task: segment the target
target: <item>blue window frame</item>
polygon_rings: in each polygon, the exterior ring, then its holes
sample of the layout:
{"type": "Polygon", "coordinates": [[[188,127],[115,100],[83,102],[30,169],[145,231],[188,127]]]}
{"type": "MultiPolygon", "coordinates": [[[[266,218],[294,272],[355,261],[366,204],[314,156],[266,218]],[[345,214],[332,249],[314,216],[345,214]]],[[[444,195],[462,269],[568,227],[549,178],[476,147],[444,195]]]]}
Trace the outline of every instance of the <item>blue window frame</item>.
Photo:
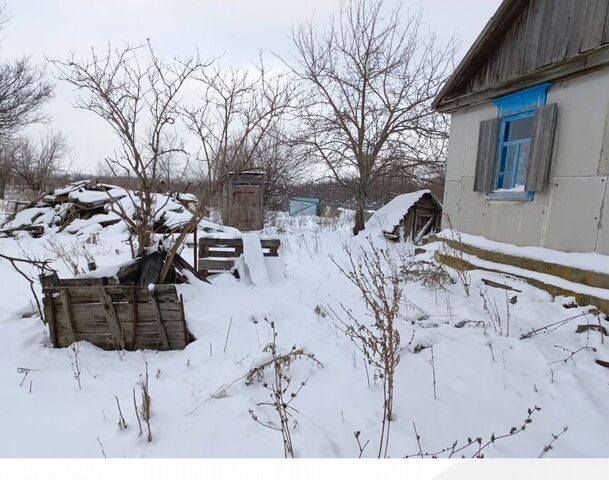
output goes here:
{"type": "Polygon", "coordinates": [[[491,199],[520,200],[532,200],[533,192],[524,192],[532,133],[534,113],[536,108],[545,105],[547,92],[551,85],[550,83],[545,83],[493,100],[498,110],[500,120],[498,148],[499,158],[495,184],[496,190],[488,195],[491,199]]]}
{"type": "Polygon", "coordinates": [[[524,192],[524,186],[526,179],[527,166],[531,140],[534,111],[526,111],[521,113],[507,116],[501,120],[499,136],[500,134],[499,147],[500,151],[499,160],[499,167],[496,180],[496,188],[500,190],[511,189],[516,189],[522,186],[524,192]]]}

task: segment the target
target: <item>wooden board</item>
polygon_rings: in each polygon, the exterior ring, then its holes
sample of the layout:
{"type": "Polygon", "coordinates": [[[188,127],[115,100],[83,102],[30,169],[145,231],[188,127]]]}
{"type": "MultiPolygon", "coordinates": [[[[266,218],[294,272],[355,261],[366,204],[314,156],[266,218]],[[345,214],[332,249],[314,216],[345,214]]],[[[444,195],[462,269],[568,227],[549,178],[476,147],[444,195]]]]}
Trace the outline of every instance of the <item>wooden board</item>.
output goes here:
{"type": "MultiPolygon", "coordinates": [[[[204,237],[199,239],[199,254],[198,269],[202,276],[206,278],[209,274],[227,272],[232,271],[235,265],[235,261],[243,254],[243,240],[240,238],[222,238],[204,237]]],[[[281,245],[280,239],[274,238],[260,239],[261,246],[265,257],[271,256],[276,258],[279,254],[279,249],[281,245]]]]}
{"type": "Polygon", "coordinates": [[[142,349],[183,349],[189,342],[190,334],[187,330],[184,315],[183,305],[178,296],[174,285],[156,285],[153,293],[147,287],[129,286],[90,286],[58,287],[53,285],[44,288],[44,304],[45,316],[51,325],[51,334],[54,347],[66,348],[75,341],[88,341],[104,349],[125,349],[129,350],[142,349]]]}

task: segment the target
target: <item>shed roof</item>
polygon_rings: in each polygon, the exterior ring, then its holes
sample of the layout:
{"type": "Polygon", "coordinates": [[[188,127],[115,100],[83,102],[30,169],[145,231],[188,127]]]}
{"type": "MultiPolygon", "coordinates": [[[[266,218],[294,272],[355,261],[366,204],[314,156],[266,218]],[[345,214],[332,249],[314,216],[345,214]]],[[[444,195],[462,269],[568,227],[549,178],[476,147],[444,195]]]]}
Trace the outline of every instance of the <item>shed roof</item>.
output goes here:
{"type": "Polygon", "coordinates": [[[442,210],[442,205],[429,189],[422,190],[398,195],[385,205],[374,212],[374,213],[366,223],[366,230],[372,230],[379,229],[382,231],[393,231],[415,203],[427,196],[437,205],[438,209],[442,210]]]}

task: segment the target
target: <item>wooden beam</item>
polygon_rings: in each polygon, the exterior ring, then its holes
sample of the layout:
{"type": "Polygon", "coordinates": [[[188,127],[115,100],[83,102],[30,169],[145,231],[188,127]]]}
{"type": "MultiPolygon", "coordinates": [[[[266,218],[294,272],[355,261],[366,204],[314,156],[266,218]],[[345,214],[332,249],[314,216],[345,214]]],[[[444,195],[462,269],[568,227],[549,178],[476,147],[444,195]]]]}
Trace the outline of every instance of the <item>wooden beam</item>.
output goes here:
{"type": "Polygon", "coordinates": [[[159,334],[162,344],[164,350],[169,350],[170,346],[164,324],[162,319],[161,314],[158,303],[156,299],[154,291],[149,291],[150,297],[150,302],[152,306],[153,314],[157,323],[159,334]]]}
{"type": "Polygon", "coordinates": [[[189,334],[185,319],[185,314],[184,307],[183,296],[184,295],[180,294],[179,299],[180,299],[181,309],[182,323],[184,331],[184,344],[185,346],[189,344],[189,334]]]}
{"type": "Polygon", "coordinates": [[[68,291],[64,289],[60,291],[62,306],[69,338],[72,343],[77,341],[73,316],[72,313],[68,291]]]}
{"type": "Polygon", "coordinates": [[[104,287],[100,287],[99,294],[100,302],[105,312],[106,321],[118,347],[123,351],[125,347],[124,339],[119,320],[110,295],[107,292],[104,287]]]}
{"type": "Polygon", "coordinates": [[[133,323],[132,332],[133,334],[132,349],[135,350],[137,346],[137,328],[139,321],[139,310],[137,298],[137,293],[136,288],[134,285],[132,288],[132,315],[133,323]]]}

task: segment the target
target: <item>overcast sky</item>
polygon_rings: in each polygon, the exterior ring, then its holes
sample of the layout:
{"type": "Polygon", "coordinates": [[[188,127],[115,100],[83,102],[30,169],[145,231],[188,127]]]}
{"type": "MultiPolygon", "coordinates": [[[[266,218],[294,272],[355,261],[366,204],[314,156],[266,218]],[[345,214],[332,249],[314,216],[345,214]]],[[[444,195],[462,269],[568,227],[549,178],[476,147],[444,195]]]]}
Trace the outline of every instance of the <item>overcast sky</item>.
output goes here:
{"type": "MultiPolygon", "coordinates": [[[[322,21],[338,8],[339,0],[5,0],[11,17],[0,48],[2,58],[30,55],[35,62],[45,62],[45,58],[64,59],[71,53],[86,55],[91,47],[104,48],[108,42],[115,44],[122,42],[138,44],[150,38],[161,56],[190,56],[198,48],[202,58],[223,55],[223,63],[236,66],[248,64],[260,51],[289,56],[291,51],[288,36],[291,26],[312,19],[322,21]]],[[[93,173],[97,162],[112,153],[115,143],[109,128],[91,113],[73,108],[74,95],[72,87],[58,83],[53,101],[46,108],[53,118],[51,126],[67,135],[76,169],[86,169],[93,173]]],[[[499,4],[501,0],[406,0],[406,6],[415,9],[422,8],[424,21],[436,32],[440,41],[445,41],[454,35],[462,42],[458,57],[462,57],[499,4]]],[[[396,0],[385,0],[389,6],[396,0]]]]}

